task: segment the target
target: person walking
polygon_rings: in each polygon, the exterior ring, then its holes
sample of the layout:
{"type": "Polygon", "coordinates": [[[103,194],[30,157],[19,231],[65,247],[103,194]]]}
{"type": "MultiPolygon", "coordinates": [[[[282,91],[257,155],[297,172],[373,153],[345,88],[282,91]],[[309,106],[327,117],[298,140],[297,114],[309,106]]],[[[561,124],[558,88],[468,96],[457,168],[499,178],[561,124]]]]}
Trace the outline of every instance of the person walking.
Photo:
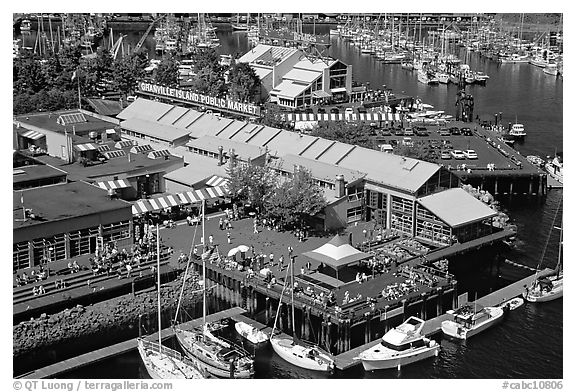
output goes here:
{"type": "Polygon", "coordinates": [[[274,254],[271,252],[269,256],[270,261],[270,265],[271,267],[274,266],[274,254]]]}
{"type": "Polygon", "coordinates": [[[224,222],[222,217],[220,217],[219,222],[219,229],[222,230],[224,229],[224,222]]]}
{"type": "Polygon", "coordinates": [[[228,244],[231,244],[231,235],[229,231],[227,233],[227,238],[228,244]]]}
{"type": "Polygon", "coordinates": [[[212,234],[210,234],[209,237],[209,245],[213,245],[213,242],[214,238],[212,234]]]}

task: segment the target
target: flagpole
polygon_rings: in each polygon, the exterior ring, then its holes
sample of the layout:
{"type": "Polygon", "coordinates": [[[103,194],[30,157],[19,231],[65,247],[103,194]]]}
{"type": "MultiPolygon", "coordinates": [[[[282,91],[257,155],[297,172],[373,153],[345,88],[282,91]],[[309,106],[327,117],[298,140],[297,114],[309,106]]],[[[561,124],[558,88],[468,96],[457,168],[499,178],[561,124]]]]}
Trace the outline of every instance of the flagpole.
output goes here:
{"type": "Polygon", "coordinates": [[[23,221],[26,221],[26,215],[24,203],[23,192],[21,194],[21,201],[23,216],[23,221]]]}
{"type": "Polygon", "coordinates": [[[80,92],[79,73],[77,68],[76,76],[77,80],[78,96],[79,109],[81,109],[81,96],[80,92]]]}

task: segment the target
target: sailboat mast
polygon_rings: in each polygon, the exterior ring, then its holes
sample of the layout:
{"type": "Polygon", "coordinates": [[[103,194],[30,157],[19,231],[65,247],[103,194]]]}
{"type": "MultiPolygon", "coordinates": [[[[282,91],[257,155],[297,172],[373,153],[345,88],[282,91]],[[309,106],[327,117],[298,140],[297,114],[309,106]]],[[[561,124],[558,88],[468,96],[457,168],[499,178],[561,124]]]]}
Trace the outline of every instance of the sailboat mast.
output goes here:
{"type": "Polygon", "coordinates": [[[206,323],[206,263],[204,254],[206,250],[205,225],[205,200],[202,200],[202,242],[203,246],[202,261],[203,286],[203,325],[207,324],[206,323]]]}
{"type": "Polygon", "coordinates": [[[293,341],[295,337],[295,324],[294,303],[294,270],[293,272],[294,266],[294,261],[293,263],[291,259],[291,286],[292,284],[291,291],[291,306],[292,326],[292,331],[293,341]]]}
{"type": "Polygon", "coordinates": [[[556,273],[557,277],[560,275],[562,255],[562,251],[563,231],[563,222],[561,223],[560,232],[560,236],[558,252],[558,262],[556,266],[556,273]]]}
{"type": "Polygon", "coordinates": [[[158,330],[159,348],[159,352],[162,352],[161,325],[161,304],[160,299],[161,301],[160,294],[160,253],[159,230],[159,225],[157,222],[156,228],[157,256],[157,280],[158,288],[157,292],[158,312],[158,330]]]}

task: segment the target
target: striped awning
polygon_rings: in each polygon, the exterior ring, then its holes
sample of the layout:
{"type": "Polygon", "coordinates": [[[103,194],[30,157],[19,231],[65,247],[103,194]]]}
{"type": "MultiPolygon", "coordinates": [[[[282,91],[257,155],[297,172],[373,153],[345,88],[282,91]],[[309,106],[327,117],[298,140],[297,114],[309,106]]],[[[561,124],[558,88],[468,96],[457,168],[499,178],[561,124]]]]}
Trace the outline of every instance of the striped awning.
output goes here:
{"type": "Polygon", "coordinates": [[[229,183],[229,180],[220,176],[216,175],[214,175],[206,181],[206,185],[210,187],[213,187],[225,185],[229,183]]]}
{"type": "Polygon", "coordinates": [[[157,150],[149,152],[148,157],[148,158],[152,159],[156,159],[168,156],[171,156],[171,154],[169,150],[165,149],[166,150],[157,150]]]}
{"type": "Polygon", "coordinates": [[[133,214],[140,214],[148,212],[152,212],[177,206],[184,204],[188,204],[187,202],[183,202],[181,198],[176,195],[163,195],[165,196],[158,197],[151,199],[142,199],[135,202],[132,207],[133,214]]]}
{"type": "Polygon", "coordinates": [[[82,144],[74,145],[74,149],[75,148],[80,151],[88,151],[97,150],[98,148],[95,144],[91,143],[85,143],[87,144],[82,144]]]}
{"type": "Polygon", "coordinates": [[[33,131],[31,130],[21,134],[21,136],[32,140],[37,140],[40,138],[45,136],[45,135],[39,132],[33,131]]]}
{"type": "Polygon", "coordinates": [[[103,152],[110,151],[111,150],[109,145],[102,145],[98,146],[98,150],[99,152],[103,152]]]}
{"type": "Polygon", "coordinates": [[[108,181],[98,182],[96,185],[103,189],[107,190],[112,189],[127,188],[132,186],[130,182],[124,179],[120,180],[118,180],[108,181]]]}
{"type": "Polygon", "coordinates": [[[184,204],[189,204],[201,202],[203,200],[208,200],[220,197],[225,197],[228,193],[228,189],[224,186],[219,186],[215,187],[209,187],[194,191],[190,191],[183,193],[176,194],[178,198],[179,197],[184,204]]]}
{"type": "Polygon", "coordinates": [[[133,215],[137,215],[145,213],[153,210],[150,204],[147,199],[142,199],[137,201],[133,204],[132,209],[133,215]]]}
{"type": "Polygon", "coordinates": [[[136,143],[130,140],[124,140],[116,143],[115,142],[114,148],[119,149],[133,146],[136,143]]]}
{"type": "Polygon", "coordinates": [[[122,157],[126,156],[126,154],[124,150],[115,150],[111,151],[103,152],[103,155],[108,159],[110,159],[122,157]]]}
{"type": "Polygon", "coordinates": [[[310,113],[292,113],[286,114],[286,119],[289,121],[367,121],[371,122],[382,121],[401,121],[403,116],[399,113],[391,113],[387,112],[385,113],[361,113],[345,114],[341,113],[337,114],[331,113],[318,114],[310,113]]]}
{"type": "Polygon", "coordinates": [[[153,149],[150,145],[146,144],[147,145],[140,145],[132,147],[130,150],[131,153],[148,153],[151,151],[153,151],[153,149]]]}

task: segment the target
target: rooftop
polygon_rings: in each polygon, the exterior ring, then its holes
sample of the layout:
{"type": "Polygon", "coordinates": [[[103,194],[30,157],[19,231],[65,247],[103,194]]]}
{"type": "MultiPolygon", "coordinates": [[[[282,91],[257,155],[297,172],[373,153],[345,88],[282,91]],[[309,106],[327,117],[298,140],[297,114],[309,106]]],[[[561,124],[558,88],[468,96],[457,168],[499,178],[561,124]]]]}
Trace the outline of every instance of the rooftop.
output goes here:
{"type": "Polygon", "coordinates": [[[308,88],[309,84],[296,83],[290,80],[283,80],[280,84],[273,89],[272,92],[276,93],[279,97],[283,97],[291,99],[295,98],[302,93],[308,88]]]}
{"type": "Polygon", "coordinates": [[[13,184],[17,184],[36,180],[57,177],[66,177],[66,172],[60,170],[48,165],[28,165],[26,166],[22,166],[13,169],[13,184]]]}
{"type": "Polygon", "coordinates": [[[297,155],[289,154],[283,156],[275,162],[276,167],[285,171],[293,172],[295,165],[304,167],[311,172],[313,178],[334,184],[337,175],[343,175],[346,182],[351,183],[365,177],[366,174],[361,172],[332,165],[301,157],[297,155]]]}
{"type": "Polygon", "coordinates": [[[260,65],[272,67],[279,64],[295,52],[298,52],[298,49],[260,44],[250,50],[238,59],[237,62],[252,63],[260,65]]]}
{"type": "Polygon", "coordinates": [[[130,119],[135,117],[141,119],[146,119],[156,121],[172,107],[175,105],[167,104],[142,98],[138,98],[120,113],[118,114],[117,118],[124,120],[130,119]]]}
{"type": "Polygon", "coordinates": [[[119,101],[105,99],[87,98],[83,99],[93,108],[95,112],[102,115],[111,116],[115,116],[121,112],[127,104],[123,104],[119,101]]]}
{"type": "Polygon", "coordinates": [[[107,191],[80,181],[65,184],[42,187],[13,192],[13,222],[14,228],[31,226],[75,217],[95,214],[107,211],[126,209],[131,210],[131,204],[121,200],[108,198],[107,191]],[[23,195],[24,207],[31,210],[42,219],[21,221],[22,213],[21,195],[23,195]]]}
{"type": "Polygon", "coordinates": [[[284,80],[288,80],[299,81],[305,83],[310,83],[316,80],[317,78],[322,76],[322,72],[294,68],[287,73],[283,77],[284,80]]]}
{"type": "Polygon", "coordinates": [[[242,160],[246,161],[249,159],[253,159],[261,156],[265,154],[265,150],[264,148],[242,143],[210,136],[203,136],[194,140],[193,140],[186,144],[186,146],[196,148],[214,153],[218,153],[218,149],[221,145],[223,147],[223,151],[226,156],[230,155],[228,151],[234,149],[235,154],[242,160]]]}
{"type": "Polygon", "coordinates": [[[131,118],[121,122],[121,128],[136,132],[168,142],[173,142],[183,137],[188,136],[190,132],[188,130],[173,126],[161,124],[157,122],[138,118],[131,118]]]}
{"type": "Polygon", "coordinates": [[[165,174],[164,178],[168,180],[172,180],[176,182],[190,186],[192,186],[214,175],[218,175],[224,177],[228,177],[227,170],[228,165],[223,165],[219,166],[217,159],[197,154],[188,154],[185,160],[189,163],[188,165],[165,174]]]}
{"type": "Polygon", "coordinates": [[[485,219],[497,215],[495,211],[463,189],[459,188],[453,188],[417,199],[419,203],[437,216],[453,228],[485,219]]]}
{"type": "Polygon", "coordinates": [[[294,65],[294,69],[300,69],[312,71],[318,71],[320,72],[327,68],[328,68],[335,64],[339,60],[329,59],[316,59],[312,61],[307,58],[305,58],[300,61],[294,65]]]}
{"type": "Polygon", "coordinates": [[[116,124],[87,115],[83,115],[77,110],[72,110],[70,111],[61,111],[57,112],[29,114],[15,117],[15,122],[20,123],[21,127],[26,128],[27,125],[38,127],[44,129],[61,133],[68,131],[71,135],[73,132],[80,133],[85,133],[91,131],[96,131],[114,128],[116,124]],[[70,123],[66,120],[67,126],[57,122],[60,117],[66,118],[71,116],[78,118],[82,117],[85,121],[74,122],[70,123]]]}

